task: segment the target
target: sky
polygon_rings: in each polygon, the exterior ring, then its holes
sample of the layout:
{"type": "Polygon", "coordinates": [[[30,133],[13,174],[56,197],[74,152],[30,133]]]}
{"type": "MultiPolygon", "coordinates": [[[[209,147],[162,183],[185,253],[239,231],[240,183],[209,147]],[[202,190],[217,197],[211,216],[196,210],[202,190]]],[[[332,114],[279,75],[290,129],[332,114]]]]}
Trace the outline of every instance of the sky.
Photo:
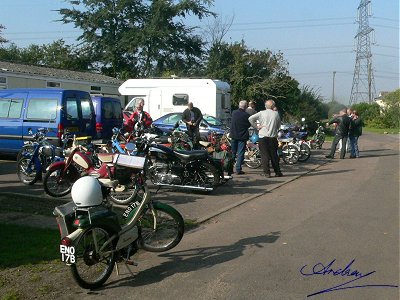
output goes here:
{"type": "MultiPolygon", "coordinates": [[[[350,98],[356,57],[356,43],[355,36],[359,27],[356,21],[357,11],[360,0],[215,0],[211,10],[218,14],[222,20],[233,19],[229,32],[225,35],[225,41],[234,42],[243,40],[250,49],[264,50],[268,49],[274,52],[281,51],[288,63],[290,75],[296,79],[303,86],[313,89],[327,101],[331,100],[333,95],[337,101],[347,104],[350,98]]],[[[0,23],[6,27],[2,36],[23,48],[31,44],[47,44],[62,37],[68,44],[75,44],[80,32],[70,24],[63,24],[57,21],[61,16],[55,11],[68,6],[64,0],[1,0],[0,23]]],[[[372,66],[377,94],[383,91],[393,91],[399,87],[399,0],[371,0],[371,14],[368,24],[374,29],[371,39],[372,66]]],[[[201,21],[189,18],[186,24],[199,26],[199,32],[206,28],[213,21],[209,18],[201,21]]]]}

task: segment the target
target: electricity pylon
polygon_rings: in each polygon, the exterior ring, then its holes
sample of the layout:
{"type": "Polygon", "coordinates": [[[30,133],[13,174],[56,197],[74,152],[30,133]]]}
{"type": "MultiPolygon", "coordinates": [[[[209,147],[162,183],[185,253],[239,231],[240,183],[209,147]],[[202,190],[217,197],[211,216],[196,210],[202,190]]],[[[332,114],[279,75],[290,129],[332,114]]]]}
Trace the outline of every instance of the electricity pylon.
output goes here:
{"type": "Polygon", "coordinates": [[[358,31],[355,37],[357,44],[356,61],[354,70],[353,81],[349,105],[355,104],[361,102],[366,102],[371,103],[374,101],[375,93],[375,84],[372,66],[371,41],[371,35],[374,30],[369,26],[370,6],[371,0],[360,0],[360,4],[358,7],[358,14],[357,21],[359,25],[358,31]]]}

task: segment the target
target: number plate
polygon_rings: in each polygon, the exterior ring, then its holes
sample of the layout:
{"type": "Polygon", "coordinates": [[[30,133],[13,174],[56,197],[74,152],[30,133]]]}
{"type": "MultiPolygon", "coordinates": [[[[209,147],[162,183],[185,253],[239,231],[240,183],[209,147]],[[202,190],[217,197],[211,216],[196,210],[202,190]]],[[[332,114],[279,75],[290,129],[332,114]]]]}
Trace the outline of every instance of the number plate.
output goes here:
{"type": "Polygon", "coordinates": [[[66,127],[68,128],[64,128],[69,132],[78,132],[79,130],[79,128],[77,127],[66,127]]]}
{"type": "Polygon", "coordinates": [[[67,264],[71,264],[75,263],[75,248],[74,246],[70,246],[60,245],[60,247],[61,261],[66,263],[67,264]]]}

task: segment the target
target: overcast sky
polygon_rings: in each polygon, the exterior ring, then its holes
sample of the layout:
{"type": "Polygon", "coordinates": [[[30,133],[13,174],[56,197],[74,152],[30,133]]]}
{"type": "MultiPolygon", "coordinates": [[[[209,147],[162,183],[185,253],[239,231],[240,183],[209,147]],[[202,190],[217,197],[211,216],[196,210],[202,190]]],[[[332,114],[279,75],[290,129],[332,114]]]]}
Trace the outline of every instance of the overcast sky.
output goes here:
{"type": "MultiPolygon", "coordinates": [[[[235,0],[215,0],[215,4],[211,9],[225,19],[233,18],[233,23],[226,37],[226,41],[239,41],[243,39],[248,47],[261,50],[281,51],[288,62],[290,74],[302,84],[312,88],[320,93],[325,99],[330,100],[332,96],[333,72],[336,71],[335,82],[335,99],[347,105],[350,97],[356,55],[354,37],[359,29],[356,20],[357,10],[360,0],[235,0]]],[[[60,16],[54,11],[67,6],[65,0],[1,0],[0,23],[7,28],[2,32],[4,37],[22,47],[32,44],[44,44],[62,38],[69,44],[75,44],[79,31],[71,26],[56,21],[60,16]]],[[[374,30],[372,50],[376,91],[390,91],[399,88],[399,0],[371,0],[371,14],[369,21],[370,25],[374,30]]],[[[204,28],[210,20],[197,21],[189,20],[190,24],[204,28]]]]}

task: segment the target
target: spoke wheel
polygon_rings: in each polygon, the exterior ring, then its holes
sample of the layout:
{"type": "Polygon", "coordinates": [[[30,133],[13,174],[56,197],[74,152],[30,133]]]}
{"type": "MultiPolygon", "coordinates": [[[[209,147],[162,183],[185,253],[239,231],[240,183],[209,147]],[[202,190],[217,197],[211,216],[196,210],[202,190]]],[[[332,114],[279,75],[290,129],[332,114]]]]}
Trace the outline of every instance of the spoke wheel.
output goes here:
{"type": "Polygon", "coordinates": [[[304,162],[308,160],[310,157],[311,153],[311,149],[307,144],[303,143],[299,145],[300,151],[300,155],[298,159],[300,162],[304,162]]]}
{"type": "MultiPolygon", "coordinates": [[[[52,171],[48,171],[45,175],[43,183],[45,192],[49,195],[55,197],[61,197],[66,195],[70,193],[72,186],[75,181],[70,178],[69,179],[68,173],[64,175],[66,176],[61,177],[62,173],[62,169],[57,169],[52,171]]],[[[68,172],[72,172],[69,170],[65,171],[68,172]]]]}
{"type": "Polygon", "coordinates": [[[254,169],[259,168],[261,165],[261,158],[259,148],[255,147],[251,148],[248,148],[245,153],[245,158],[244,162],[247,167],[254,169]]]}
{"type": "Polygon", "coordinates": [[[75,255],[76,263],[71,265],[71,270],[73,277],[80,287],[87,289],[92,289],[100,287],[109,277],[112,273],[115,261],[115,255],[113,243],[110,243],[104,247],[104,243],[110,238],[111,234],[106,229],[99,227],[94,227],[85,231],[81,236],[75,246],[75,255]]]}
{"type": "Polygon", "coordinates": [[[17,173],[19,180],[23,183],[27,185],[32,185],[39,179],[39,175],[35,167],[35,163],[32,163],[30,168],[28,167],[30,162],[30,158],[22,157],[18,160],[17,167],[17,173]]]}
{"type": "Polygon", "coordinates": [[[282,148],[282,158],[285,163],[291,165],[296,164],[299,158],[299,151],[297,147],[293,145],[284,145],[282,148]]]}
{"type": "Polygon", "coordinates": [[[139,224],[138,224],[140,231],[139,247],[147,251],[154,252],[162,252],[171,249],[177,245],[183,237],[184,231],[184,222],[181,214],[169,205],[158,203],[154,203],[153,209],[149,208],[145,211],[139,220],[139,224]]]}

